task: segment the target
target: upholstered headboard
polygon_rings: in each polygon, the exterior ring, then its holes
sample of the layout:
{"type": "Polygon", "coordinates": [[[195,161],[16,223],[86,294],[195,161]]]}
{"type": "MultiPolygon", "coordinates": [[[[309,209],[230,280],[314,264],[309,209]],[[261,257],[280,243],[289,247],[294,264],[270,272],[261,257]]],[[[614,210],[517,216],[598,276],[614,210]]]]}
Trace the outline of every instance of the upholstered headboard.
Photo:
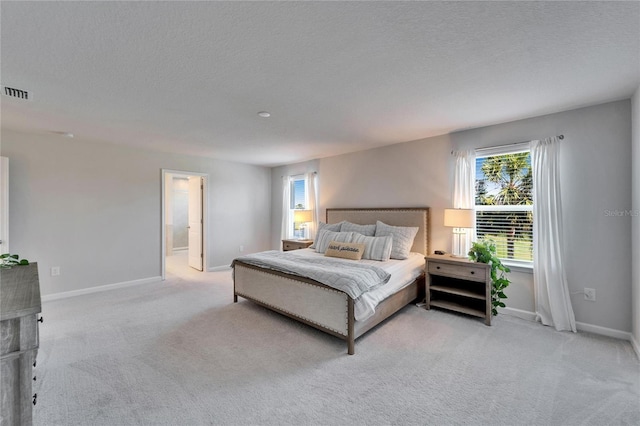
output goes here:
{"type": "Polygon", "coordinates": [[[326,223],[337,223],[344,220],[358,224],[376,224],[377,220],[393,226],[407,226],[419,228],[414,241],[411,251],[426,254],[428,253],[428,247],[429,237],[428,226],[429,208],[423,207],[418,208],[330,208],[326,210],[326,223]]]}

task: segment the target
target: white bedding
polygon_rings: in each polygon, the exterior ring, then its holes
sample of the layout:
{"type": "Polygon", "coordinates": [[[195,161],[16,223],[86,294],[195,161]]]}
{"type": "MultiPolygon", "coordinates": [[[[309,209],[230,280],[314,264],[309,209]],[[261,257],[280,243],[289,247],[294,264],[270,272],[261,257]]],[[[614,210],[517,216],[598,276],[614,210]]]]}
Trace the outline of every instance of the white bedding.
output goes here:
{"type": "MultiPolygon", "coordinates": [[[[364,294],[354,301],[354,313],[356,321],[363,321],[369,318],[375,313],[375,309],[378,304],[391,295],[410,284],[422,273],[424,266],[424,255],[417,253],[410,253],[409,258],[405,260],[397,260],[393,259],[383,262],[372,260],[361,260],[356,262],[364,263],[379,267],[391,274],[391,278],[386,284],[364,294]]],[[[324,255],[312,249],[303,249],[286,252],[294,256],[313,256],[324,257],[324,255]]]]}

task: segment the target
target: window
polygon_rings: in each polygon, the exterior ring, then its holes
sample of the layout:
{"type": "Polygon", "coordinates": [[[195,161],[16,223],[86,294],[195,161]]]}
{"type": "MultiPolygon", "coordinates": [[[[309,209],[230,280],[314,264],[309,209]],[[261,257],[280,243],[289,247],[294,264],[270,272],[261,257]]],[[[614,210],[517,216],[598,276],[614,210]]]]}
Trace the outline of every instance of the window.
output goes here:
{"type": "Polygon", "coordinates": [[[476,151],[475,207],[476,211],[476,238],[480,240],[486,238],[494,240],[496,244],[498,257],[505,260],[526,265],[531,263],[533,259],[533,198],[532,194],[533,182],[530,153],[528,149],[521,149],[492,155],[482,154],[483,149],[476,151]]]}
{"type": "MultiPolygon", "coordinates": [[[[296,176],[292,176],[290,180],[290,210],[305,210],[307,207],[307,181],[304,175],[298,175],[296,176]]],[[[294,223],[294,215],[293,212],[290,216],[290,227],[292,238],[304,238],[304,234],[305,232],[303,226],[299,223],[294,223]]]]}
{"type": "Polygon", "coordinates": [[[306,180],[304,176],[300,175],[301,176],[293,176],[291,180],[291,209],[305,209],[306,203],[306,180]]]}

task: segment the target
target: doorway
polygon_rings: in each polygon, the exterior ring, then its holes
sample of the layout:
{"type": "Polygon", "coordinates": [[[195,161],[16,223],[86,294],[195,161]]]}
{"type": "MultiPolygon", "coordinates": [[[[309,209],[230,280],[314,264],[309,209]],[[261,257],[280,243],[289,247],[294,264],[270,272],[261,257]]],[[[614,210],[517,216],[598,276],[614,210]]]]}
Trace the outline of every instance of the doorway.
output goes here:
{"type": "Polygon", "coordinates": [[[206,201],[207,175],[201,173],[170,170],[162,170],[162,278],[165,279],[167,271],[172,274],[181,275],[196,272],[206,271],[206,247],[207,205],[206,201]]]}

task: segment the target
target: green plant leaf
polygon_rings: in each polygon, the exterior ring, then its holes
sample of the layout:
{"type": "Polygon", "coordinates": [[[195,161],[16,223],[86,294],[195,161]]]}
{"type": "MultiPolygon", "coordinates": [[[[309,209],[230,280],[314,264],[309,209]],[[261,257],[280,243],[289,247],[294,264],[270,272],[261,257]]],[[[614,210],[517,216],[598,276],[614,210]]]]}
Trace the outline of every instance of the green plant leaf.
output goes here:
{"type": "Polygon", "coordinates": [[[494,316],[498,314],[496,307],[507,307],[501,300],[507,298],[503,290],[509,286],[510,281],[505,274],[510,272],[510,268],[502,264],[502,261],[497,256],[497,250],[495,242],[489,239],[486,239],[481,241],[473,242],[471,249],[468,254],[470,259],[480,263],[484,263],[490,265],[490,275],[492,284],[491,289],[491,294],[492,312],[494,316]]]}
{"type": "Polygon", "coordinates": [[[25,259],[20,260],[18,254],[12,254],[6,253],[1,255],[0,256],[0,267],[6,269],[16,265],[29,265],[29,261],[25,259]]]}

